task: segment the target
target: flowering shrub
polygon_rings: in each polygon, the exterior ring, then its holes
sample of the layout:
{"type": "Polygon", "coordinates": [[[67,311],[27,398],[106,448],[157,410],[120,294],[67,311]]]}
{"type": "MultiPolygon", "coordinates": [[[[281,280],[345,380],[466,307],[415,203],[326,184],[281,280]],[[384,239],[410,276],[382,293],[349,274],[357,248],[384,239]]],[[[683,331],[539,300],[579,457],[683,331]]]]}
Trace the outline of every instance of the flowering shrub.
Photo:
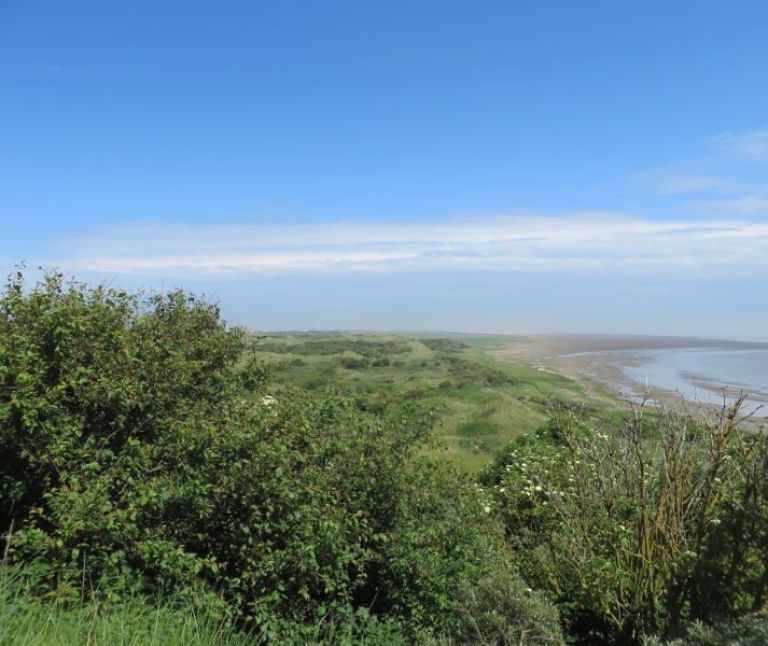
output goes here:
{"type": "Polygon", "coordinates": [[[590,642],[639,642],[644,636],[660,633],[675,636],[687,621],[725,619],[762,608],[768,583],[768,478],[768,441],[764,432],[741,426],[740,404],[712,416],[703,411],[647,411],[640,405],[620,428],[605,434],[573,410],[560,410],[545,428],[512,444],[484,476],[495,497],[525,578],[542,588],[559,604],[571,633],[590,642]]]}

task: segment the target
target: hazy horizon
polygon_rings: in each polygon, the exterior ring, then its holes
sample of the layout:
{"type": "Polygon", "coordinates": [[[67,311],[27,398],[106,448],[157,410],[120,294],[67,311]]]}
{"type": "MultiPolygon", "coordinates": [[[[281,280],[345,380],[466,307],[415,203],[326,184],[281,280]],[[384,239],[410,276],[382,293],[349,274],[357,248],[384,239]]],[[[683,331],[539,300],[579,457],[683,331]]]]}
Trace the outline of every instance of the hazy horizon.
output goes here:
{"type": "Polygon", "coordinates": [[[367,328],[303,328],[287,329],[254,328],[245,326],[248,332],[254,334],[281,335],[304,334],[311,335],[315,334],[320,335],[345,334],[356,335],[410,335],[423,336],[427,335],[504,337],[516,338],[523,337],[581,338],[630,339],[634,338],[643,339],[665,339],[685,341],[718,342],[741,344],[754,344],[768,347],[768,338],[720,338],[693,336],[629,333],[559,332],[515,331],[512,332],[417,328],[397,328],[389,329],[367,328]]]}

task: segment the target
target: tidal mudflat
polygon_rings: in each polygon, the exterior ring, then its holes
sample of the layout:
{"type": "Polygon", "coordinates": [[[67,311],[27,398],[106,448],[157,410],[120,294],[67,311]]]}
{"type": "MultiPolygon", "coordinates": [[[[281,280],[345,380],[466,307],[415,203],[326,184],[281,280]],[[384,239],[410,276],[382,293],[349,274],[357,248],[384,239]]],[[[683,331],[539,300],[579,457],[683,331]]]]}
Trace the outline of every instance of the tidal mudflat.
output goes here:
{"type": "Polygon", "coordinates": [[[599,391],[601,385],[614,394],[637,397],[648,391],[656,399],[682,398],[717,404],[744,396],[749,409],[755,410],[764,404],[768,411],[768,344],[762,343],[674,337],[558,335],[554,336],[531,336],[512,342],[496,353],[498,357],[527,363],[540,369],[557,371],[590,383],[599,391]]]}

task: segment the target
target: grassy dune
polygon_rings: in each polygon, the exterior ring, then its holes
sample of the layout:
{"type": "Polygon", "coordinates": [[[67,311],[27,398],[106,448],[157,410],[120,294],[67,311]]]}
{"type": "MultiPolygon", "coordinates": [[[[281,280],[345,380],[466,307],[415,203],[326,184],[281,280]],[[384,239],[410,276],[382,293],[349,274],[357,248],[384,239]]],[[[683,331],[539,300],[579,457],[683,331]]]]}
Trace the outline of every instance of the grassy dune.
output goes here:
{"type": "Polygon", "coordinates": [[[315,390],[334,388],[353,393],[363,406],[397,407],[409,404],[433,410],[437,416],[435,431],[439,450],[450,459],[472,471],[479,469],[502,447],[518,435],[532,431],[546,419],[548,406],[554,398],[577,402],[583,402],[587,395],[579,383],[566,377],[526,366],[496,359],[489,354],[510,342],[509,337],[459,335],[446,337],[391,335],[297,333],[258,337],[252,342],[260,355],[275,368],[273,395],[297,387],[315,390]]]}

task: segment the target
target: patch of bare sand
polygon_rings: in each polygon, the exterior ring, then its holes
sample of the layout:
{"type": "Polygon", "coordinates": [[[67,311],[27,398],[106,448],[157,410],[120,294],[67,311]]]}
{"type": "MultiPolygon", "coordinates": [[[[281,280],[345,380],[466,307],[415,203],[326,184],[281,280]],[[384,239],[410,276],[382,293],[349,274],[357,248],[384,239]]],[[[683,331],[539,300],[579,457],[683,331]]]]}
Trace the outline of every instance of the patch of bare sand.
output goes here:
{"type": "MultiPolygon", "coordinates": [[[[644,386],[629,378],[623,369],[638,363],[638,357],[630,352],[624,353],[620,351],[692,348],[745,349],[767,349],[768,344],[760,343],[677,337],[587,335],[530,335],[512,341],[501,349],[493,352],[495,358],[529,365],[538,369],[562,374],[578,381],[591,396],[620,402],[628,398],[643,395],[644,386]]],[[[655,398],[668,403],[679,403],[679,396],[673,393],[654,393],[655,398]]],[[[711,392],[719,392],[710,383],[711,392]]]]}

